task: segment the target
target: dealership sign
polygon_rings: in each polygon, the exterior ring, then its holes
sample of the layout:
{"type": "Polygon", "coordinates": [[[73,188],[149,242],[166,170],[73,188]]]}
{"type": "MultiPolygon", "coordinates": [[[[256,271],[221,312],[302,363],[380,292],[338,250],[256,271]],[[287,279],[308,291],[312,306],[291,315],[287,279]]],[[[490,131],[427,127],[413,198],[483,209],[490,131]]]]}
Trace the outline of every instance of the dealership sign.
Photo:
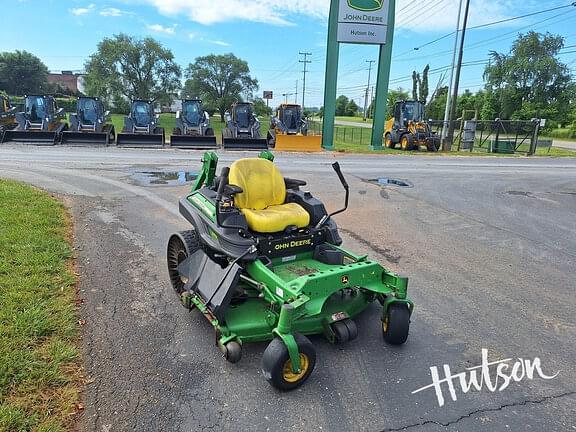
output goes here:
{"type": "Polygon", "coordinates": [[[388,20],[389,0],[340,0],[338,20],[338,42],[366,44],[386,44],[386,39],[388,24],[388,20]]]}

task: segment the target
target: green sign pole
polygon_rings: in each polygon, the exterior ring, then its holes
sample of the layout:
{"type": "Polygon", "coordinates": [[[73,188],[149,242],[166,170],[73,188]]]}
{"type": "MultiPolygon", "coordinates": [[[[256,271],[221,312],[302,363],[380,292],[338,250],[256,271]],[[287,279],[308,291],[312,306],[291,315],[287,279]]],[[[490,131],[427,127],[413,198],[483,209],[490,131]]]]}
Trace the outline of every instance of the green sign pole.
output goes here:
{"type": "Polygon", "coordinates": [[[333,138],[334,140],[334,131],[336,107],[337,80],[339,55],[339,44],[337,41],[339,0],[332,0],[330,5],[329,19],[325,79],[323,118],[323,126],[322,145],[324,149],[330,150],[334,150],[333,138]]]}
{"type": "Polygon", "coordinates": [[[392,54],[394,32],[395,20],[395,0],[390,0],[389,4],[388,21],[386,44],[380,46],[379,55],[378,74],[376,87],[375,104],[372,133],[372,137],[370,149],[375,150],[383,150],[383,139],[385,124],[387,117],[387,102],[392,54]]]}

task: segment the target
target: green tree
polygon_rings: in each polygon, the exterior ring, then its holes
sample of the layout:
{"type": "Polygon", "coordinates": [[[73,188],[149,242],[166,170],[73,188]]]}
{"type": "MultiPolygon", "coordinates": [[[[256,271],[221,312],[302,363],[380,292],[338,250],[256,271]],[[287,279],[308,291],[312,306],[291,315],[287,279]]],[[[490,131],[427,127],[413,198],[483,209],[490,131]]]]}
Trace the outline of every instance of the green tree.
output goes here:
{"type": "Polygon", "coordinates": [[[419,74],[415,71],[413,71],[412,78],[413,83],[412,90],[412,99],[414,100],[418,100],[418,88],[420,80],[420,78],[419,74]]]}
{"type": "Polygon", "coordinates": [[[572,84],[569,68],[559,60],[558,55],[564,44],[564,38],[560,36],[555,36],[548,33],[544,35],[536,32],[530,32],[526,34],[521,34],[513,44],[510,52],[506,54],[495,52],[490,53],[491,61],[485,70],[486,90],[495,92],[499,101],[501,118],[519,118],[528,119],[536,117],[545,118],[557,121],[565,120],[569,112],[570,107],[569,94],[568,90],[572,84]]]}
{"type": "Polygon", "coordinates": [[[419,83],[419,100],[426,104],[429,94],[429,74],[430,66],[428,65],[427,64],[423,71],[421,80],[419,83]]]}
{"type": "Polygon", "coordinates": [[[185,97],[199,96],[208,103],[216,107],[220,114],[222,121],[224,121],[224,114],[234,102],[243,100],[244,95],[248,100],[258,88],[258,82],[250,76],[250,70],[247,62],[230,53],[223,55],[210,55],[196,58],[194,62],[189,65],[186,71],[186,80],[183,93],[185,97]]]}
{"type": "Polygon", "coordinates": [[[484,103],[480,112],[480,120],[492,120],[496,119],[499,115],[500,109],[500,105],[498,100],[497,95],[492,89],[488,89],[485,94],[484,103]]]}
{"type": "Polygon", "coordinates": [[[448,86],[444,86],[437,89],[432,98],[426,106],[426,119],[444,120],[445,108],[448,95],[448,86]]]}
{"type": "Polygon", "coordinates": [[[110,38],[106,38],[99,43],[97,52],[91,56],[85,65],[86,73],[85,82],[87,95],[102,97],[110,101],[119,101],[123,98],[153,100],[162,103],[168,103],[180,88],[181,68],[175,63],[173,53],[151,37],[139,39],[124,34],[120,34],[110,38]]]}
{"type": "Polygon", "coordinates": [[[357,116],[359,108],[357,104],[353,101],[355,100],[350,99],[345,108],[345,116],[352,117],[357,116]]]}
{"type": "Polygon", "coordinates": [[[271,116],[273,111],[266,103],[262,98],[255,98],[253,101],[253,105],[254,111],[257,116],[271,116]]]}
{"type": "Polygon", "coordinates": [[[4,52],[0,53],[0,88],[11,95],[16,95],[20,96],[29,93],[40,93],[48,87],[47,77],[49,72],[47,67],[39,58],[28,52],[24,51],[17,51],[13,52],[4,52]]]}
{"type": "Polygon", "coordinates": [[[349,101],[347,97],[343,95],[342,95],[337,98],[336,103],[336,116],[346,116],[346,108],[348,104],[349,101]]]}

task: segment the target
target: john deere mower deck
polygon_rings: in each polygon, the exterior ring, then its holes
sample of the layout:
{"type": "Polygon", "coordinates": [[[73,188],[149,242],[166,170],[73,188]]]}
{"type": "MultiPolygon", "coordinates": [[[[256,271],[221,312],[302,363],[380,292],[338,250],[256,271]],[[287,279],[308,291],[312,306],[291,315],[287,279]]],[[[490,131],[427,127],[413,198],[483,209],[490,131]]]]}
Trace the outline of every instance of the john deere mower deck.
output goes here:
{"type": "Polygon", "coordinates": [[[262,365],[263,375],[275,387],[282,390],[290,390],[302,385],[315,367],[316,355],[314,347],[305,335],[322,334],[332,343],[342,343],[355,338],[359,332],[353,318],[377,300],[382,306],[382,328],[384,340],[392,344],[403,344],[407,339],[413,304],[407,297],[407,279],[392,273],[366,256],[358,256],[344,249],[333,216],[346,210],[348,204],[349,188],[337,162],[333,167],[346,191],[345,207],[328,215],[322,202],[300,189],[306,182],[282,177],[273,162],[273,155],[266,150],[257,158],[241,159],[222,169],[221,175],[216,178],[217,156],[211,152],[204,153],[202,170],[189,195],[180,200],[180,212],[192,225],[191,230],[173,234],[168,242],[167,263],[172,285],[187,309],[197,308],[216,329],[216,343],[228,361],[234,363],[240,361],[243,343],[271,340],[263,356],[262,365]]]}

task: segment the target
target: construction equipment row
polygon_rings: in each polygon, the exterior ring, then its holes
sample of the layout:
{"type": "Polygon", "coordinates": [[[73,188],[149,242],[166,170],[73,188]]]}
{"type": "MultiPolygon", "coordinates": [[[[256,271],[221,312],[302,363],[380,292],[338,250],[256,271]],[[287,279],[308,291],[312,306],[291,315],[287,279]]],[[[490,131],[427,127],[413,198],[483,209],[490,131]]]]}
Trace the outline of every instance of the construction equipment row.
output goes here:
{"type": "MultiPolygon", "coordinates": [[[[125,117],[122,131],[118,135],[110,121],[110,115],[99,98],[81,97],[77,99],[76,112],[69,115],[70,128],[66,122],[66,114],[52,95],[27,95],[24,99],[24,111],[17,113],[6,97],[1,96],[0,127],[1,142],[17,142],[41,145],[54,145],[59,143],[69,145],[116,145],[120,147],[164,147],[166,143],[165,130],[159,124],[159,115],[155,112],[153,101],[141,100],[132,101],[129,115],[125,117]]],[[[272,119],[267,138],[263,138],[260,131],[260,123],[255,114],[251,103],[237,101],[225,115],[226,124],[222,132],[222,148],[233,150],[267,150],[269,146],[280,150],[303,151],[321,151],[321,136],[307,136],[307,123],[303,118],[300,105],[281,105],[272,119]]],[[[181,109],[176,112],[176,126],[172,131],[170,147],[186,149],[214,149],[218,146],[208,113],[204,110],[201,99],[183,99],[181,109]]]]}

